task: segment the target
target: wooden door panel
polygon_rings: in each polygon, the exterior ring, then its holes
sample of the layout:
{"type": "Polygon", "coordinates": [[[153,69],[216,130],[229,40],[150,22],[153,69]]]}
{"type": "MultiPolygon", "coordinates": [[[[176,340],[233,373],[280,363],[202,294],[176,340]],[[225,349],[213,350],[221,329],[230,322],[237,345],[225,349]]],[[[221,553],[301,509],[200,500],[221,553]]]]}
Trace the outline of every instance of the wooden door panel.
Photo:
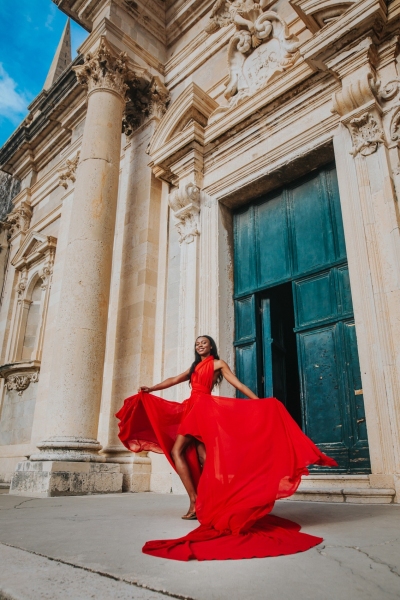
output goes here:
{"type": "MultiPolygon", "coordinates": [[[[246,385],[257,394],[258,387],[257,364],[257,348],[255,340],[254,342],[242,346],[236,346],[235,350],[236,356],[236,372],[240,381],[246,385]]],[[[239,398],[245,398],[245,396],[238,391],[235,395],[239,398]]]]}
{"type": "Polygon", "coordinates": [[[330,205],[333,238],[335,246],[335,254],[336,260],[346,260],[347,256],[346,252],[345,241],[339,192],[337,174],[336,170],[334,167],[321,172],[324,178],[327,191],[329,197],[330,205]]]}
{"type": "Polygon", "coordinates": [[[235,337],[236,343],[243,343],[250,340],[255,342],[256,336],[256,313],[255,296],[251,295],[237,300],[235,302],[235,337]]]}
{"type": "Polygon", "coordinates": [[[343,443],[344,438],[342,409],[340,396],[341,396],[340,374],[338,371],[336,358],[338,353],[337,342],[337,326],[333,325],[325,328],[298,334],[299,352],[299,359],[301,363],[301,390],[303,406],[304,429],[316,444],[326,443],[331,444],[338,444],[343,443]]]}
{"type": "Polygon", "coordinates": [[[311,325],[315,326],[319,323],[335,317],[337,313],[337,308],[335,284],[334,274],[332,270],[329,270],[299,281],[293,282],[293,288],[295,304],[295,312],[296,328],[303,328],[311,325]]]}
{"type": "Polygon", "coordinates": [[[265,287],[276,282],[286,280],[290,277],[291,271],[286,208],[286,203],[283,199],[281,195],[255,207],[256,239],[256,252],[258,267],[258,287],[265,287]]]}
{"type": "Polygon", "coordinates": [[[272,363],[273,359],[272,352],[272,344],[273,342],[271,324],[271,306],[270,299],[266,298],[261,300],[262,329],[263,351],[263,365],[264,387],[264,396],[267,398],[274,396],[273,375],[273,370],[272,363]]]}
{"type": "Polygon", "coordinates": [[[324,192],[320,177],[316,176],[289,191],[290,212],[292,247],[295,274],[304,273],[332,263],[336,258],[330,218],[329,204],[327,196],[324,192]]]}
{"type": "Polygon", "coordinates": [[[256,266],[254,242],[255,235],[254,228],[254,208],[252,207],[235,215],[234,224],[235,268],[235,290],[237,294],[241,294],[252,291],[257,287],[256,274],[256,266]]]}
{"type": "Polygon", "coordinates": [[[353,315],[353,309],[351,293],[350,281],[349,277],[348,264],[341,266],[337,268],[337,278],[338,286],[337,284],[338,294],[338,314],[344,317],[353,315]]]}

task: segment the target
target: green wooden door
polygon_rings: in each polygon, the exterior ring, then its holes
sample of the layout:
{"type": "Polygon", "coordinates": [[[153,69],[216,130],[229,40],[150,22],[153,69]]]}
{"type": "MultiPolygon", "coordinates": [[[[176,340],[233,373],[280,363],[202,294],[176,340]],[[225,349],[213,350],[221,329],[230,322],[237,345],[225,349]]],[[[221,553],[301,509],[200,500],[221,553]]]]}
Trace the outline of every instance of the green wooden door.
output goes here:
{"type": "MultiPolygon", "coordinates": [[[[260,199],[237,212],[234,217],[235,323],[236,368],[238,376],[261,396],[275,395],[285,402],[287,383],[291,373],[300,379],[299,403],[301,410],[303,429],[321,448],[338,460],[341,471],[364,472],[369,471],[369,458],[362,389],[340,204],[335,167],[331,165],[275,193],[260,199]],[[294,373],[292,366],[287,367],[285,343],[279,333],[285,325],[285,314],[280,311],[279,288],[291,285],[294,311],[292,332],[293,342],[297,347],[298,372],[294,373]]],[[[293,397],[288,404],[293,406],[293,397]]]]}

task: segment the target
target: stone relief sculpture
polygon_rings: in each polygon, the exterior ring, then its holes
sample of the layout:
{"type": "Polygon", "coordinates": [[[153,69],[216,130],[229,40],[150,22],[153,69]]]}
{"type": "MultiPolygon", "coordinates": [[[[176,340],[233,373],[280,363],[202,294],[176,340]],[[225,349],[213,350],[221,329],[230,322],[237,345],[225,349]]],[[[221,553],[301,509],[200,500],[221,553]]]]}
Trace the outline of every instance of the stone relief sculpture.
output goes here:
{"type": "Polygon", "coordinates": [[[227,25],[235,24],[236,28],[228,47],[228,58],[230,77],[224,94],[229,102],[229,106],[218,108],[211,117],[211,121],[240,103],[263,87],[275,76],[283,72],[292,66],[299,57],[299,41],[295,35],[290,34],[286,23],[276,12],[268,10],[274,2],[270,0],[232,0],[217,0],[210,15],[210,23],[206,28],[206,32],[210,34],[227,25]]]}

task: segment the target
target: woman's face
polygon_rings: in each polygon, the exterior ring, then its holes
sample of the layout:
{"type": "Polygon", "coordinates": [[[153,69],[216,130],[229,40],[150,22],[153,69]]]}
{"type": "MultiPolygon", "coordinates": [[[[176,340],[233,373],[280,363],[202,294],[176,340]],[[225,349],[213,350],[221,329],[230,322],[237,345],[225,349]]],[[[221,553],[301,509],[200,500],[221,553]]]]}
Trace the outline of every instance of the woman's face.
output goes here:
{"type": "Polygon", "coordinates": [[[198,354],[202,357],[206,357],[210,355],[211,351],[211,344],[209,340],[207,338],[203,337],[198,337],[195,343],[195,349],[198,354]]]}

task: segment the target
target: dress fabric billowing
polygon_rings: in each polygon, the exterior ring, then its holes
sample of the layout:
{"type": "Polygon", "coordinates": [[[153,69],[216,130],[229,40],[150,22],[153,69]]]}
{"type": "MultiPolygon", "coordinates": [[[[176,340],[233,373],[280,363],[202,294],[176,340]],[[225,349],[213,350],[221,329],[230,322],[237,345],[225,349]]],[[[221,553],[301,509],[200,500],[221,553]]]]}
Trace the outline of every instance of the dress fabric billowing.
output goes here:
{"type": "Polygon", "coordinates": [[[144,553],[177,560],[237,559],[283,555],[304,551],[320,543],[322,538],[301,533],[298,524],[269,514],[276,500],[292,495],[300,484],[301,476],[308,474],[307,466],[311,464],[336,466],[336,462],[321,452],[301,430],[280,401],[274,398],[247,400],[211,396],[215,361],[212,356],[198,364],[191,380],[192,390],[190,398],[182,403],[171,402],[143,392],[126,399],[124,405],[116,415],[119,420],[119,436],[123,444],[132,452],[151,451],[165,454],[172,466],[171,451],[177,434],[190,435],[205,443],[206,461],[202,473],[194,444],[187,450],[187,459],[198,493],[196,510],[200,526],[181,539],[148,541],[143,548],[144,553]]]}

